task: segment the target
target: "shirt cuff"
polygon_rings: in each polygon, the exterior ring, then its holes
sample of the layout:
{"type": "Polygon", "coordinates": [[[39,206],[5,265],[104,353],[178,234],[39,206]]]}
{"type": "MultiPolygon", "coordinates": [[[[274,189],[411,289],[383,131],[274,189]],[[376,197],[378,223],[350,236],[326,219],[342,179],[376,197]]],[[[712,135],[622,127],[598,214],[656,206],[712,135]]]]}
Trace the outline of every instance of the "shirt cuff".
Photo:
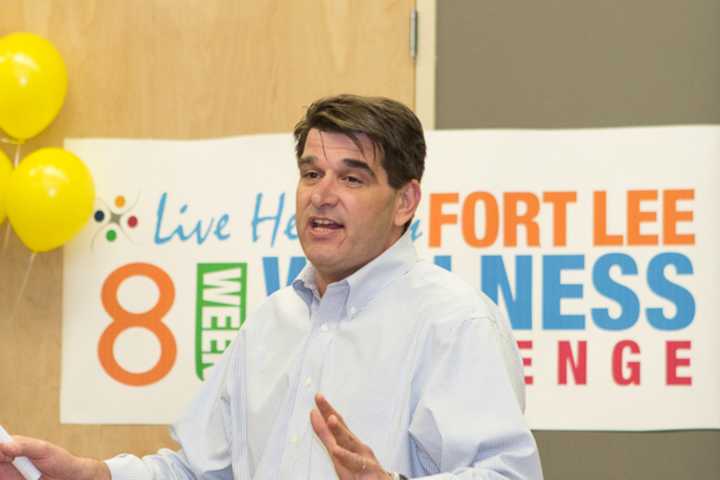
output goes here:
{"type": "Polygon", "coordinates": [[[144,462],[139,458],[133,455],[126,454],[122,454],[105,461],[111,473],[111,480],[153,480],[153,474],[144,462]]]}

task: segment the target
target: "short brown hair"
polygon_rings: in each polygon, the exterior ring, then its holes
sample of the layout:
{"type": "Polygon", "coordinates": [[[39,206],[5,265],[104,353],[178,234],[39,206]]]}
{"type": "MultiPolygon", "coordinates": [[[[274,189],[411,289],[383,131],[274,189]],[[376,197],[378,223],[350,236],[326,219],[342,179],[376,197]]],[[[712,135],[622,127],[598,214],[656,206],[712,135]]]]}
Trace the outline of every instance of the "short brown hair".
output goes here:
{"type": "Polygon", "coordinates": [[[423,176],[426,147],[422,126],[416,115],[402,103],[384,97],[366,97],[344,94],[336,96],[323,98],[315,102],[308,108],[304,117],[296,125],[294,131],[297,159],[302,156],[309,131],[314,128],[321,131],[344,134],[351,138],[362,151],[357,135],[365,134],[382,154],[381,164],[387,173],[390,186],[397,189],[413,179],[420,181],[423,176]]]}

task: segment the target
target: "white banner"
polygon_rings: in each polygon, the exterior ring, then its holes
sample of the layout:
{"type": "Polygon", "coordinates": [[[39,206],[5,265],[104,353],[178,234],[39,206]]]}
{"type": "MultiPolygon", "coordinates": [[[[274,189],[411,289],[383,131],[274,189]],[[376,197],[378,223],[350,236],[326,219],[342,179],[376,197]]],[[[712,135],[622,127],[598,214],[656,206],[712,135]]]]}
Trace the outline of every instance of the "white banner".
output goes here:
{"type": "MultiPolygon", "coordinates": [[[[516,130],[427,132],[428,155],[423,198],[412,232],[420,254],[457,273],[498,302],[510,317],[525,365],[528,422],[535,429],[630,430],[720,428],[720,299],[717,293],[720,269],[716,251],[720,242],[720,127],[689,126],[547,131],[516,130]]],[[[270,293],[287,284],[305,264],[294,226],[294,190],[297,177],[292,138],[288,133],[209,140],[179,141],[68,139],[64,146],[84,160],[93,172],[98,198],[93,220],[65,249],[61,421],[65,423],[169,423],[175,420],[242,323],[270,293]]]]}

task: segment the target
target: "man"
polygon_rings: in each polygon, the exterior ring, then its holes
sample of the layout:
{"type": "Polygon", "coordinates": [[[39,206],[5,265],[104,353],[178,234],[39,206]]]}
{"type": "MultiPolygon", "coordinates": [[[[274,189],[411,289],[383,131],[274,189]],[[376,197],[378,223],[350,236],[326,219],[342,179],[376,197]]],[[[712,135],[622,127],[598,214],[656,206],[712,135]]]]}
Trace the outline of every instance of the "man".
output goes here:
{"type": "Polygon", "coordinates": [[[313,103],[294,130],[299,176],[296,199],[296,223],[301,245],[310,263],[293,284],[270,297],[247,322],[186,413],[174,427],[174,434],[182,448],[177,453],[165,450],[142,459],[125,454],[103,462],[75,457],[56,446],[20,437],[0,450],[0,480],[20,479],[7,462],[14,455],[26,455],[51,479],[326,479],[330,478],[376,480],[405,477],[511,479],[542,479],[536,444],[526,425],[496,338],[497,313],[485,300],[454,275],[417,258],[408,230],[421,197],[420,182],[424,170],[425,142],[420,122],[409,109],[393,100],[342,95],[313,103]]]}

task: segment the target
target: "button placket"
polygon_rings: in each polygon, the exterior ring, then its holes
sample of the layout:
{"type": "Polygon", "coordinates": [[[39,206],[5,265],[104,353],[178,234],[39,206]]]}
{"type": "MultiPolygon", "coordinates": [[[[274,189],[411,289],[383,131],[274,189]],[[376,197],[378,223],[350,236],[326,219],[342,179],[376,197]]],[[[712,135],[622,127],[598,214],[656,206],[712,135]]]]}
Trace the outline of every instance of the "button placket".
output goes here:
{"type": "MultiPolygon", "coordinates": [[[[313,305],[312,312],[312,321],[315,327],[308,341],[308,345],[301,369],[298,373],[298,387],[296,391],[295,400],[288,425],[288,446],[294,449],[304,449],[311,444],[309,437],[312,433],[308,415],[314,406],[314,397],[318,387],[328,347],[332,340],[331,336],[324,334],[331,330],[327,323],[334,317],[338,316],[342,303],[342,291],[335,290],[327,295],[320,304],[313,305]]],[[[296,454],[303,455],[299,450],[296,454]]]]}

